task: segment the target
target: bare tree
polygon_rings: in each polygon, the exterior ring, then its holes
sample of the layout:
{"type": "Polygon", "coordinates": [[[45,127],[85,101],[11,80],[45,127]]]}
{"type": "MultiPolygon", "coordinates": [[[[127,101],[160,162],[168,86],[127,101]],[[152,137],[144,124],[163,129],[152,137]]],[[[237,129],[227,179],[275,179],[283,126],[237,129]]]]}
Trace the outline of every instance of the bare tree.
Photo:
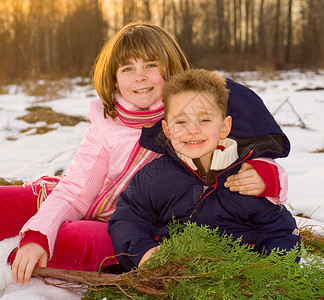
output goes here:
{"type": "Polygon", "coordinates": [[[152,15],[150,5],[150,0],[143,0],[144,14],[144,19],[150,21],[152,19],[152,15]]]}
{"type": "Polygon", "coordinates": [[[252,53],[253,55],[255,51],[256,41],[256,34],[255,19],[255,15],[254,11],[255,11],[254,1],[252,0],[250,4],[251,12],[251,23],[250,21],[251,27],[251,37],[252,35],[251,48],[252,53]]]}
{"type": "Polygon", "coordinates": [[[279,33],[281,25],[280,22],[280,0],[277,0],[276,4],[275,23],[274,37],[273,56],[275,63],[278,64],[280,60],[279,40],[279,33]]]}
{"type": "Polygon", "coordinates": [[[287,40],[285,52],[285,63],[288,64],[290,63],[290,56],[292,44],[292,12],[293,0],[289,0],[288,5],[288,9],[287,20],[288,24],[287,29],[288,27],[287,34],[287,40]]]}
{"type": "Polygon", "coordinates": [[[96,57],[107,36],[108,28],[111,34],[128,22],[141,19],[145,19],[161,25],[172,33],[177,39],[193,66],[197,63],[201,67],[212,67],[235,68],[243,64],[251,68],[259,64],[277,67],[297,64],[309,67],[324,65],[324,0],[160,0],[156,1],[146,0],[137,1],[129,0],[71,0],[67,1],[57,0],[0,0],[0,66],[1,70],[0,81],[7,77],[20,77],[53,73],[69,75],[88,75],[96,57]],[[103,2],[110,12],[103,10],[103,2]]]}
{"type": "Polygon", "coordinates": [[[266,58],[267,55],[266,54],[265,35],[264,14],[264,1],[266,0],[262,0],[260,1],[259,12],[259,16],[258,21],[259,19],[258,34],[258,44],[259,52],[261,55],[261,56],[266,58]]]}
{"type": "Polygon", "coordinates": [[[125,24],[135,20],[135,18],[136,6],[135,1],[131,0],[123,0],[122,2],[123,20],[123,24],[125,24]]]}
{"type": "Polygon", "coordinates": [[[217,19],[218,31],[218,45],[219,49],[224,50],[226,50],[227,49],[225,41],[226,31],[225,15],[224,6],[224,0],[216,0],[217,19]]]}
{"type": "Polygon", "coordinates": [[[252,1],[246,0],[245,3],[245,46],[244,46],[246,54],[249,50],[249,32],[250,14],[250,2],[252,1]]]}

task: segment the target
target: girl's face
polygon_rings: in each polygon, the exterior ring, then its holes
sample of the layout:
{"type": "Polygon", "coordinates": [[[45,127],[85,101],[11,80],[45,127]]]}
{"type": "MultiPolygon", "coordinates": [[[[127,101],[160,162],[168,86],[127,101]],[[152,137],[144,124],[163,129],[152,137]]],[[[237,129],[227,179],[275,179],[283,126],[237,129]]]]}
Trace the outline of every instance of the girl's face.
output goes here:
{"type": "Polygon", "coordinates": [[[117,87],[120,93],[125,100],[135,105],[144,110],[148,109],[153,104],[162,98],[162,90],[164,86],[165,82],[161,75],[158,61],[147,61],[140,58],[138,59],[132,59],[124,65],[119,67],[116,74],[117,82],[117,87]]]}

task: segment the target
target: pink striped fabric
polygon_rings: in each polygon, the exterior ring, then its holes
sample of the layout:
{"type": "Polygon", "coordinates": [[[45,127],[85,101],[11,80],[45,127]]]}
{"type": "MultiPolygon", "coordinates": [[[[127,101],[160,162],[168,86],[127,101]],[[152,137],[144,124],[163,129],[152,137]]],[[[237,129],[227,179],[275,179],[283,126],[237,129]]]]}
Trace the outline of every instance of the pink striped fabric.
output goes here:
{"type": "Polygon", "coordinates": [[[153,110],[149,110],[145,111],[146,110],[136,111],[130,111],[125,108],[117,102],[116,106],[116,110],[118,114],[119,119],[126,125],[130,127],[137,128],[147,127],[151,126],[163,117],[164,113],[163,105],[158,108],[153,110]]]}
{"type": "MultiPolygon", "coordinates": [[[[137,141],[123,170],[118,178],[110,183],[108,185],[99,195],[95,200],[86,214],[85,219],[94,219],[96,218],[104,221],[108,221],[115,209],[118,198],[136,172],[148,163],[161,155],[141,147],[137,141]]],[[[128,110],[117,102],[116,105],[116,109],[119,119],[127,126],[135,128],[150,127],[163,117],[164,111],[163,105],[162,105],[156,109],[145,111],[130,111],[128,110]]]]}
{"type": "Polygon", "coordinates": [[[114,181],[110,183],[107,187],[96,199],[91,206],[88,212],[85,217],[85,219],[94,219],[96,218],[103,221],[108,221],[115,210],[116,204],[119,196],[123,191],[126,187],[129,182],[136,172],[148,163],[161,155],[146,149],[140,146],[138,142],[137,142],[122,172],[118,178],[114,181]]]}

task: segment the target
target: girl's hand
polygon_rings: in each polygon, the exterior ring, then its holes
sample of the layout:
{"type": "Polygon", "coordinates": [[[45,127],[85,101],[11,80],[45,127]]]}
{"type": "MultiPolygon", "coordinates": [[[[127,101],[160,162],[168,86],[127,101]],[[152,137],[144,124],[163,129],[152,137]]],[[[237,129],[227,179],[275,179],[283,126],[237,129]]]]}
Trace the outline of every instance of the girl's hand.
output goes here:
{"type": "Polygon", "coordinates": [[[12,265],[12,276],[14,283],[19,282],[20,285],[22,285],[29,282],[33,271],[38,262],[40,267],[47,267],[47,262],[48,256],[46,251],[39,244],[35,243],[27,243],[19,248],[16,255],[15,259],[12,265]]]}
{"type": "Polygon", "coordinates": [[[255,196],[261,194],[265,189],[265,184],[263,180],[251,165],[247,163],[243,163],[240,169],[237,174],[229,176],[225,182],[224,186],[229,188],[231,192],[232,191],[236,191],[244,195],[253,195],[255,196]]]}
{"type": "Polygon", "coordinates": [[[147,251],[142,257],[138,265],[139,268],[144,262],[150,258],[155,251],[160,250],[160,246],[156,246],[152,248],[147,251]]]}

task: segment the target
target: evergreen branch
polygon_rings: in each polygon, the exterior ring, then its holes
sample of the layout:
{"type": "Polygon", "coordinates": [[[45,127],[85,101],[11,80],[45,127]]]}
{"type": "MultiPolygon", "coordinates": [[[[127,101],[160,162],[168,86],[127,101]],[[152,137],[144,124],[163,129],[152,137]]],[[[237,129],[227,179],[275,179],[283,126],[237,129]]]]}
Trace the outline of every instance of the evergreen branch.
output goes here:
{"type": "Polygon", "coordinates": [[[151,258],[140,268],[118,275],[93,272],[68,271],[39,268],[35,268],[34,275],[50,276],[66,281],[75,281],[89,286],[89,292],[85,295],[85,299],[114,299],[125,297],[132,299],[154,299],[158,298],[183,300],[192,299],[222,298],[227,299],[263,299],[324,299],[324,266],[322,258],[308,255],[303,245],[285,253],[281,250],[273,250],[269,256],[264,256],[252,251],[250,247],[240,244],[240,240],[234,240],[229,236],[224,235],[220,236],[216,229],[210,229],[205,226],[198,226],[193,223],[187,223],[181,229],[171,230],[170,238],[163,241],[161,245],[161,250],[155,252],[151,258]],[[300,265],[294,262],[299,255],[304,262],[300,265]],[[118,298],[113,298],[113,293],[118,298]]]}

